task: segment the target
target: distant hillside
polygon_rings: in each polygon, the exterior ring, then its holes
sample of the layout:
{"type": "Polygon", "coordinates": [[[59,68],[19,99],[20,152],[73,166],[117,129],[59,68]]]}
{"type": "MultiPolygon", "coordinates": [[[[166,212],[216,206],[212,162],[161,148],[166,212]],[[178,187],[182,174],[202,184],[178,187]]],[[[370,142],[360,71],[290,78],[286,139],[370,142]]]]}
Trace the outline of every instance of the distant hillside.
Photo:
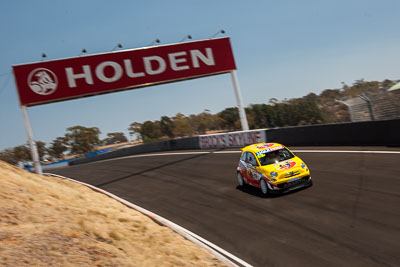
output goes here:
{"type": "Polygon", "coordinates": [[[342,89],[325,89],[320,95],[316,96],[316,100],[320,109],[324,113],[325,122],[341,122],[350,121],[349,108],[341,102],[354,98],[359,98],[360,95],[364,94],[373,100],[374,109],[378,111],[384,109],[382,100],[386,99],[391,101],[396,107],[398,116],[400,113],[400,92],[395,91],[391,92],[386,91],[393,85],[399,81],[385,80],[381,82],[375,81],[365,81],[362,79],[356,81],[351,86],[344,84],[342,89]]]}

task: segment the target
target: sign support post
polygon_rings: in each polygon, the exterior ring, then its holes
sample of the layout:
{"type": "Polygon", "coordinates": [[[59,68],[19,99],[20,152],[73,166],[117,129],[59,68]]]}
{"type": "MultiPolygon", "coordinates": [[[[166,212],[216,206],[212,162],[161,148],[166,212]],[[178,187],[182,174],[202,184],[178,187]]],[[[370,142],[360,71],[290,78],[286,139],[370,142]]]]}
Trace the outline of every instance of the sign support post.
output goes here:
{"type": "Polygon", "coordinates": [[[235,94],[237,102],[239,109],[239,113],[242,129],[244,131],[248,131],[249,129],[248,123],[244,108],[239,86],[236,70],[232,70],[230,71],[232,79],[232,80],[234,87],[235,94]]]}
{"type": "Polygon", "coordinates": [[[25,128],[28,140],[28,145],[29,143],[32,158],[34,165],[35,172],[39,175],[43,175],[42,168],[42,167],[39,160],[39,156],[36,144],[35,143],[33,137],[33,135],[30,123],[26,106],[21,106],[21,108],[23,116],[25,128]]]}

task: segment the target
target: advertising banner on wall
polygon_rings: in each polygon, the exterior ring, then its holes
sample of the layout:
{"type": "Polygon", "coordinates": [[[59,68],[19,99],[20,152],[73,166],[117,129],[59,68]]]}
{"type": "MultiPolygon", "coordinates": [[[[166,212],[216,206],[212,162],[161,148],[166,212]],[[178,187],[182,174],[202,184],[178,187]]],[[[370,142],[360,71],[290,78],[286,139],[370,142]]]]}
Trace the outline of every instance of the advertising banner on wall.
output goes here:
{"type": "Polygon", "coordinates": [[[13,70],[21,106],[31,106],[82,97],[148,86],[152,85],[225,73],[236,69],[229,37],[213,39],[129,50],[117,51],[107,53],[33,63],[13,66],[13,70]]]}
{"type": "Polygon", "coordinates": [[[266,137],[265,130],[253,130],[249,131],[244,131],[224,133],[221,134],[207,135],[200,136],[200,149],[224,148],[230,148],[245,147],[245,146],[257,143],[266,142],[266,137]]]}

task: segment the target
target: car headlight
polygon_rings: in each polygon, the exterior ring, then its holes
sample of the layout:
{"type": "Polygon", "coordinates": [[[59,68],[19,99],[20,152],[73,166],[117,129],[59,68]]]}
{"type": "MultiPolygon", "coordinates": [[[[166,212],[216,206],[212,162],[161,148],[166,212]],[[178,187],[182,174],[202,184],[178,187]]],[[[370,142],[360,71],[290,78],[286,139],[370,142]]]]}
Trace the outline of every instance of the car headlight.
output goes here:
{"type": "Polygon", "coordinates": [[[277,177],[278,175],[278,173],[274,171],[270,173],[271,177],[277,177]]]}
{"type": "Polygon", "coordinates": [[[306,165],[303,163],[301,163],[301,167],[304,169],[306,169],[306,165]]]}

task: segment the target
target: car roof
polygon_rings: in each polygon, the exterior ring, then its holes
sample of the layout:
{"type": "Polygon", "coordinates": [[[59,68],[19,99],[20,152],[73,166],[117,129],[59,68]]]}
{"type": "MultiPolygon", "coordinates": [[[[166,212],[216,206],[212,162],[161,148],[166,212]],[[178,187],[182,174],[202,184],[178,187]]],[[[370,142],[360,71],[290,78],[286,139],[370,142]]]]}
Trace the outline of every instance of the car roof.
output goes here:
{"type": "Polygon", "coordinates": [[[281,148],[285,147],[281,144],[277,143],[267,143],[263,142],[265,143],[259,143],[250,145],[243,148],[240,150],[245,151],[254,152],[254,153],[268,149],[278,148],[283,147],[281,148]]]}

